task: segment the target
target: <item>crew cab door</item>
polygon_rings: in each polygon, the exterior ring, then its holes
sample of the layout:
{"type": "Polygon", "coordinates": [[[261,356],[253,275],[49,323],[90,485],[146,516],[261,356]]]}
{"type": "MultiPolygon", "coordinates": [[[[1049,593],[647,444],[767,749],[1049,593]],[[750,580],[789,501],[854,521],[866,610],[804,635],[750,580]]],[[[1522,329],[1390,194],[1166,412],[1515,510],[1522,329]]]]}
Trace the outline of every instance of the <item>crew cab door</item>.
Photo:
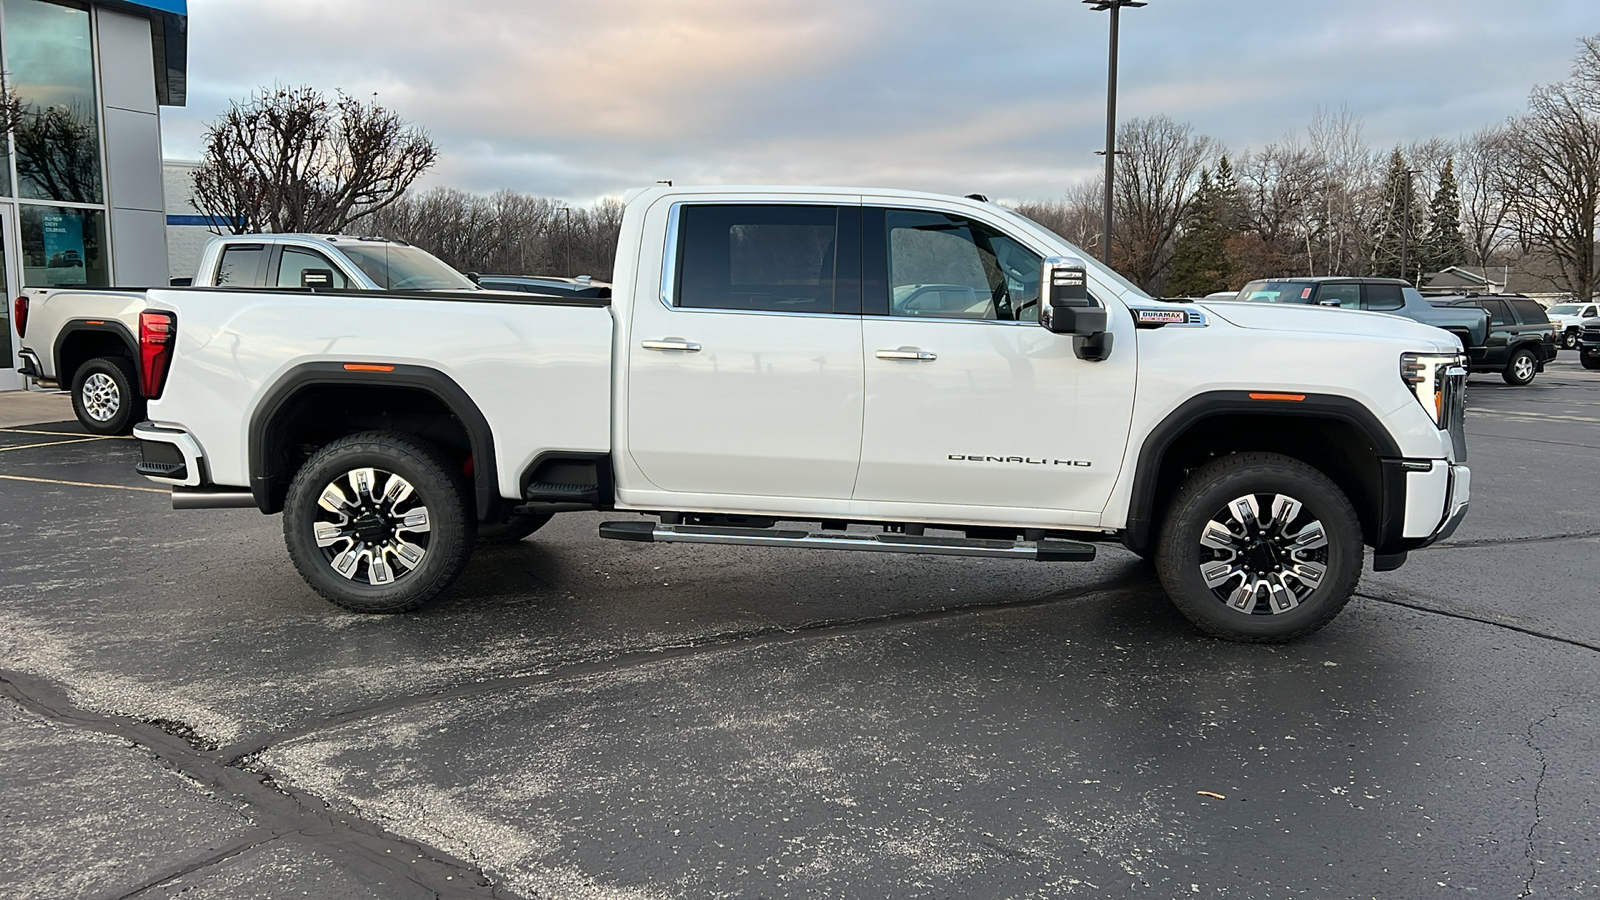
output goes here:
{"type": "MultiPolygon", "coordinates": [[[[635,297],[628,347],[627,450],[640,473],[659,490],[679,494],[825,499],[848,505],[859,459],[863,405],[860,300],[860,208],[855,197],[819,202],[680,202],[672,205],[660,298],[639,290],[635,297]]],[[[755,502],[724,505],[763,509],[771,505],[755,502]]]]}
{"type": "Polygon", "coordinates": [[[937,506],[1048,510],[1046,515],[993,514],[997,520],[1097,525],[1115,482],[1127,442],[1135,384],[1137,348],[1128,314],[1114,305],[1111,317],[1115,339],[1110,358],[1096,362],[1076,358],[1072,336],[1053,334],[1037,324],[1042,251],[975,218],[941,211],[867,206],[863,211],[864,317],[866,400],[861,467],[854,495],[860,514],[939,517],[937,506]]]}

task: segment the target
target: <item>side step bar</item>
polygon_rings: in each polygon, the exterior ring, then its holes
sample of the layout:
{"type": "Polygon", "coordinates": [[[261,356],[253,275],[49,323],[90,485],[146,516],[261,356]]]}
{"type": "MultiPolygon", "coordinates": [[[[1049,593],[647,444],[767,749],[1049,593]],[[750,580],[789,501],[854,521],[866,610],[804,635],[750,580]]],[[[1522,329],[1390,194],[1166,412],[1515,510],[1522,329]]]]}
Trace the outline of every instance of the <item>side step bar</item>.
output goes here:
{"type": "Polygon", "coordinates": [[[643,542],[721,544],[757,546],[1022,559],[1049,562],[1088,561],[1095,559],[1096,549],[1092,544],[1047,538],[1032,542],[907,535],[884,533],[826,532],[710,526],[664,525],[646,521],[603,522],[598,529],[601,538],[643,542]]]}

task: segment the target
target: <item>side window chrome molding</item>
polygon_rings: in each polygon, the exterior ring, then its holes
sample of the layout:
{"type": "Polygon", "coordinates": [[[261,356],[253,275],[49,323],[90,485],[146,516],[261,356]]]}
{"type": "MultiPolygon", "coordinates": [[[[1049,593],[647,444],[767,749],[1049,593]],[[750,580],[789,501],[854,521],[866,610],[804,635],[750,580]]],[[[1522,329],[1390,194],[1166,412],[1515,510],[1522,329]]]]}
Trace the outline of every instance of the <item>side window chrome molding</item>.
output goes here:
{"type": "Polygon", "coordinates": [[[669,207],[660,290],[660,302],[670,309],[677,309],[674,303],[678,258],[681,202],[674,202],[669,207]]]}

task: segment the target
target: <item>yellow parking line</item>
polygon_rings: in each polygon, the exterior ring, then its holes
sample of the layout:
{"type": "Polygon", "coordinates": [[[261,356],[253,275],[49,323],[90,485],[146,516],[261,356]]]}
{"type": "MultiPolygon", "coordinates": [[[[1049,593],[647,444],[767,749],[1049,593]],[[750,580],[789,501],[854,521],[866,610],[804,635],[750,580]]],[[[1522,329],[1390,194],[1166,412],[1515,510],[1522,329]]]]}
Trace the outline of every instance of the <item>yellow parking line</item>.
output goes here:
{"type": "MultiPolygon", "coordinates": [[[[75,436],[72,432],[65,432],[37,430],[18,428],[0,428],[0,433],[44,435],[66,437],[75,436]]],[[[99,436],[85,436],[89,439],[108,440],[135,440],[131,435],[103,435],[99,436]]]]}
{"type": "Polygon", "coordinates": [[[36,443],[32,444],[4,447],[0,447],[0,452],[6,452],[18,450],[39,448],[103,440],[99,437],[86,437],[70,440],[36,443]]]}
{"type": "Polygon", "coordinates": [[[0,479],[26,482],[86,487],[169,494],[169,490],[161,489],[98,483],[91,483],[10,475],[0,475],[0,479]]]}

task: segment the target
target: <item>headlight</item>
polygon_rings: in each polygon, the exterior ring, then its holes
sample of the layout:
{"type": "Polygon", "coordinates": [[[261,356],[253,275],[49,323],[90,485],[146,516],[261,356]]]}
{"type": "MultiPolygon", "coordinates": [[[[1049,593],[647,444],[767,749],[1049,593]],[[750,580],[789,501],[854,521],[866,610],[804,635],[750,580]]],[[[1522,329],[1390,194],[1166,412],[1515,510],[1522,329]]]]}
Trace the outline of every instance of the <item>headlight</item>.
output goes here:
{"type": "Polygon", "coordinates": [[[1464,384],[1467,373],[1465,356],[1461,354],[1429,353],[1404,353],[1400,360],[1401,377],[1438,427],[1444,429],[1450,427],[1455,412],[1463,402],[1464,384]]]}

